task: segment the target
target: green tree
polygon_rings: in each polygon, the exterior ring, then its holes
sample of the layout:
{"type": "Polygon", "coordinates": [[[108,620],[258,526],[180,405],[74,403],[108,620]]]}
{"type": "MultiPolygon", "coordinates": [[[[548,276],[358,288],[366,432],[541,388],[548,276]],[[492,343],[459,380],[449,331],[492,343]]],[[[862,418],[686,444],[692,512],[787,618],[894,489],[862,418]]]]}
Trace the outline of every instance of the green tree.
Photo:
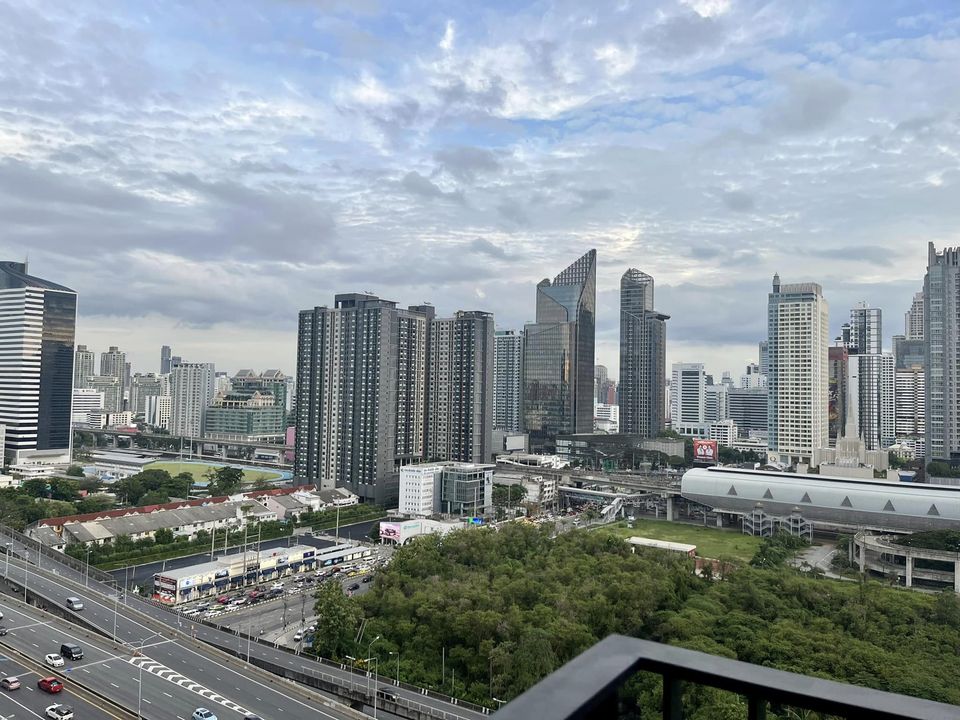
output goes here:
{"type": "Polygon", "coordinates": [[[59,500],[72,502],[80,498],[78,481],[61,478],[52,478],[50,481],[50,497],[55,500],[59,500]]]}
{"type": "Polygon", "coordinates": [[[36,498],[41,497],[49,497],[51,490],[50,484],[46,478],[32,478],[22,483],[21,488],[26,495],[36,498]]]}
{"type": "Polygon", "coordinates": [[[157,505],[167,503],[171,500],[168,494],[162,490],[156,490],[154,491],[150,491],[141,496],[138,502],[139,505],[157,505]]]}
{"type": "Polygon", "coordinates": [[[315,596],[316,600],[314,610],[317,617],[313,648],[316,654],[330,659],[341,659],[347,655],[356,655],[356,647],[355,638],[361,617],[360,608],[349,598],[345,596],[340,583],[323,583],[315,596]]]}
{"type": "Polygon", "coordinates": [[[85,476],[85,474],[82,467],[74,464],[69,466],[65,473],[67,475],[73,477],[81,478],[85,476]]]}
{"type": "Polygon", "coordinates": [[[211,496],[219,496],[233,494],[241,487],[243,475],[242,469],[226,466],[216,468],[211,468],[204,476],[211,482],[208,489],[211,496]]]}
{"type": "Polygon", "coordinates": [[[99,494],[94,494],[80,499],[74,504],[78,513],[90,513],[104,511],[112,508],[114,504],[111,498],[105,495],[99,494]]]}
{"type": "Polygon", "coordinates": [[[168,528],[161,528],[154,533],[154,542],[158,545],[172,544],[174,541],[174,535],[172,530],[168,528]]]}
{"type": "Polygon", "coordinates": [[[140,499],[147,491],[138,475],[133,475],[116,482],[113,487],[115,493],[120,500],[130,505],[137,505],[140,499]]]}

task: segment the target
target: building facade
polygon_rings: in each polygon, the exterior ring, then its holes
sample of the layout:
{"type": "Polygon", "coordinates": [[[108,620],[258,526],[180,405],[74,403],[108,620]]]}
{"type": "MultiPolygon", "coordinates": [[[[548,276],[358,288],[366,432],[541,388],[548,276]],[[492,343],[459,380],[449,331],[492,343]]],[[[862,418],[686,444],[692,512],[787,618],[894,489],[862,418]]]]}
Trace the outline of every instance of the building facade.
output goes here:
{"type": "Polygon", "coordinates": [[[960,414],[956,411],[960,403],[960,324],[957,319],[960,315],[960,247],[946,248],[939,253],[931,242],[928,246],[928,265],[924,283],[923,330],[926,363],[925,372],[926,462],[939,461],[960,463],[960,414]]]}
{"type": "Polygon", "coordinates": [[[829,447],[829,424],[828,420],[829,382],[828,354],[829,342],[829,309],[820,287],[817,283],[781,284],[779,275],[775,275],[772,290],[768,297],[768,446],[773,460],[787,464],[810,461],[818,449],[829,447]]]}
{"type": "Polygon", "coordinates": [[[129,402],[129,410],[135,415],[144,415],[146,408],[146,398],[152,396],[169,395],[169,379],[163,376],[159,376],[152,373],[146,374],[136,373],[131,379],[129,402]]]}
{"type": "Polygon", "coordinates": [[[837,344],[828,348],[828,379],[829,391],[828,412],[829,442],[831,447],[835,446],[837,440],[842,436],[845,427],[847,399],[849,395],[848,384],[849,350],[841,344],[837,344]]]}
{"type": "Polygon", "coordinates": [[[432,460],[482,463],[491,458],[493,419],[494,318],[492,314],[478,311],[460,311],[452,318],[435,318],[432,323],[428,365],[430,378],[426,458],[432,460]]]}
{"type": "Polygon", "coordinates": [[[740,434],[745,437],[754,434],[761,433],[766,436],[768,429],[768,392],[766,387],[758,388],[734,388],[727,391],[728,411],[729,419],[735,423],[740,434]]]}
{"type": "Polygon", "coordinates": [[[89,350],[86,345],[78,345],[76,349],[74,363],[74,379],[73,384],[75,389],[88,387],[88,379],[92,376],[96,375],[95,364],[95,356],[93,351],[89,350]]]}
{"type": "Polygon", "coordinates": [[[442,471],[446,463],[426,463],[405,466],[400,469],[399,503],[398,508],[401,514],[417,517],[426,517],[440,512],[441,482],[442,471]]]}
{"type": "Polygon", "coordinates": [[[493,397],[493,429],[510,433],[521,433],[523,426],[522,404],[523,392],[523,341],[524,335],[513,330],[495,331],[494,346],[493,397]]]}
{"type": "Polygon", "coordinates": [[[167,395],[161,395],[159,396],[148,396],[145,400],[145,410],[144,412],[145,422],[155,427],[167,430],[170,430],[170,422],[172,402],[171,396],[167,395]]]}
{"type": "Polygon", "coordinates": [[[170,429],[171,435],[195,438],[200,438],[203,434],[203,427],[206,411],[215,394],[215,369],[213,363],[181,363],[172,368],[170,380],[171,404],[170,429]]]}
{"type": "Polygon", "coordinates": [[[912,447],[916,448],[918,443],[922,444],[925,439],[925,433],[926,425],[924,412],[925,392],[925,377],[923,367],[915,365],[909,368],[896,368],[895,373],[895,432],[898,443],[912,439],[912,447]]]}
{"type": "Polygon", "coordinates": [[[882,309],[869,307],[865,302],[860,302],[850,311],[849,336],[848,350],[860,354],[882,354],[882,309]]]}
{"type": "Polygon", "coordinates": [[[400,466],[423,457],[427,319],[423,314],[397,308],[396,303],[367,294],[336,294],[334,308],[322,307],[301,311],[299,318],[296,396],[295,475],[300,480],[314,482],[324,488],[345,487],[366,501],[385,505],[398,501],[400,466]]]}
{"type": "Polygon", "coordinates": [[[680,434],[695,435],[700,433],[686,432],[682,429],[693,426],[700,427],[706,423],[706,374],[702,363],[674,363],[672,367],[670,391],[671,425],[680,434]]]}
{"type": "Polygon", "coordinates": [[[472,517],[488,515],[492,510],[492,493],[495,464],[452,463],[444,466],[441,475],[441,495],[440,499],[441,511],[447,514],[472,517]]]}
{"type": "Polygon", "coordinates": [[[271,393],[251,392],[232,392],[228,394],[218,394],[206,410],[204,421],[204,437],[215,440],[231,440],[239,442],[270,443],[282,443],[285,436],[285,410],[271,393]]]}
{"type": "Polygon", "coordinates": [[[89,424],[89,414],[103,412],[103,393],[91,388],[74,388],[73,395],[72,424],[80,426],[85,426],[89,424]]]}
{"type": "Polygon", "coordinates": [[[905,339],[922,341],[924,338],[924,309],[925,299],[924,292],[922,291],[915,294],[912,301],[911,308],[905,314],[905,339]]]}
{"type": "Polygon", "coordinates": [[[654,310],[654,278],[636,269],[629,269],[622,275],[620,289],[620,396],[621,432],[655,438],[665,429],[666,367],[666,321],[669,317],[654,310]]]}
{"type": "Polygon", "coordinates": [[[596,250],[590,250],[552,280],[544,279],[537,286],[536,322],[524,327],[524,396],[523,400],[524,428],[529,436],[531,448],[537,450],[553,448],[557,435],[578,432],[590,432],[593,426],[593,403],[596,295],[596,250]]]}
{"type": "Polygon", "coordinates": [[[171,370],[171,362],[172,352],[170,346],[164,345],[161,347],[160,360],[160,369],[159,371],[161,375],[167,375],[171,370]]]}
{"type": "Polygon", "coordinates": [[[853,411],[856,422],[854,426],[865,444],[867,450],[878,450],[886,448],[893,444],[895,440],[894,381],[894,357],[890,354],[858,354],[849,356],[848,380],[851,389],[852,397],[856,397],[856,407],[847,409],[847,415],[853,411]]]}
{"type": "Polygon", "coordinates": [[[77,295],[72,289],[29,275],[26,263],[0,262],[0,361],[0,424],[6,427],[4,457],[9,464],[56,462],[69,462],[72,448],[72,432],[71,425],[77,295]]]}

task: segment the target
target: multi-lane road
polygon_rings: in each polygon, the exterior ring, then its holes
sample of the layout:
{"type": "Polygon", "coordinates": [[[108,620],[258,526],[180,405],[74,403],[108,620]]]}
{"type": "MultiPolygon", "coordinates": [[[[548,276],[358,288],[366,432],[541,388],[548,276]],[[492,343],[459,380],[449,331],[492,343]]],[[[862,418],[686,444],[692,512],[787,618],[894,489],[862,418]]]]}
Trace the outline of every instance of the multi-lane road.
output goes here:
{"type": "MultiPolygon", "coordinates": [[[[355,718],[357,713],[302,686],[249,666],[235,658],[227,658],[213,648],[219,647],[294,671],[335,682],[342,687],[366,687],[367,679],[339,666],[333,666],[263,644],[249,643],[228,631],[200,624],[128,594],[118,602],[115,590],[66,565],[42,557],[39,567],[9,555],[0,559],[0,575],[6,574],[9,561],[9,581],[22,588],[25,581],[31,591],[62,606],[67,595],[77,595],[85,601],[86,607],[79,615],[98,629],[128,646],[150,641],[158,632],[169,638],[160,657],[154,658],[164,666],[161,671],[176,674],[186,682],[207,687],[240,706],[267,718],[325,717],[355,718]],[[213,677],[212,668],[222,674],[213,677]]],[[[407,707],[426,716],[455,720],[477,720],[485,715],[444,698],[427,695],[416,689],[401,687],[389,688],[407,707]]],[[[35,549],[22,547],[14,537],[11,549],[32,559],[36,557],[35,549]]],[[[381,687],[391,681],[381,677],[381,687]]]]}

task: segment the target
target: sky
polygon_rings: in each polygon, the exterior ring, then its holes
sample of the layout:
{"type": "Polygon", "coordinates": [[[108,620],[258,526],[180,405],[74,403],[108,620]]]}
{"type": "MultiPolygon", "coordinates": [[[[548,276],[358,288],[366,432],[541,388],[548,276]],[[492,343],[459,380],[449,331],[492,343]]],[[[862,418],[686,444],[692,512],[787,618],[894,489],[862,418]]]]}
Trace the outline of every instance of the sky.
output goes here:
{"type": "Polygon", "coordinates": [[[885,337],[901,332],[912,294],[921,288],[929,243],[960,246],[960,4],[953,2],[734,0],[480,2],[355,0],[166,1],[0,0],[0,258],[29,261],[31,272],[79,291],[78,341],[99,352],[118,344],[139,372],[157,371],[162,343],[188,361],[212,361],[222,370],[275,367],[295,372],[297,310],[332,303],[335,292],[370,291],[404,305],[432,302],[442,317],[461,309],[493,311],[499,328],[517,328],[534,319],[535,285],[594,247],[598,253],[597,361],[618,375],[619,277],[631,266],[655,276],[655,308],[669,315],[667,361],[698,362],[739,375],[765,335],[766,297],[774,271],[787,283],[814,281],[824,286],[834,335],[858,300],[883,309],[885,337]]]}

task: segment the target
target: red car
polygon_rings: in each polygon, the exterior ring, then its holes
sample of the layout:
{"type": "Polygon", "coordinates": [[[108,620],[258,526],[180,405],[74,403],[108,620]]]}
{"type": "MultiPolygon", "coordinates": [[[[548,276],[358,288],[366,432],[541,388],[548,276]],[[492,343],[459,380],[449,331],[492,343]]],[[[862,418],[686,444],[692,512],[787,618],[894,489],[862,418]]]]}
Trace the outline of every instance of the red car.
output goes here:
{"type": "Polygon", "coordinates": [[[231,597],[227,595],[223,595],[216,598],[216,602],[220,604],[225,604],[230,601],[231,597]]]}
{"type": "Polygon", "coordinates": [[[37,682],[40,689],[52,694],[61,692],[64,688],[64,684],[58,679],[54,677],[46,677],[41,679],[37,682]]]}

